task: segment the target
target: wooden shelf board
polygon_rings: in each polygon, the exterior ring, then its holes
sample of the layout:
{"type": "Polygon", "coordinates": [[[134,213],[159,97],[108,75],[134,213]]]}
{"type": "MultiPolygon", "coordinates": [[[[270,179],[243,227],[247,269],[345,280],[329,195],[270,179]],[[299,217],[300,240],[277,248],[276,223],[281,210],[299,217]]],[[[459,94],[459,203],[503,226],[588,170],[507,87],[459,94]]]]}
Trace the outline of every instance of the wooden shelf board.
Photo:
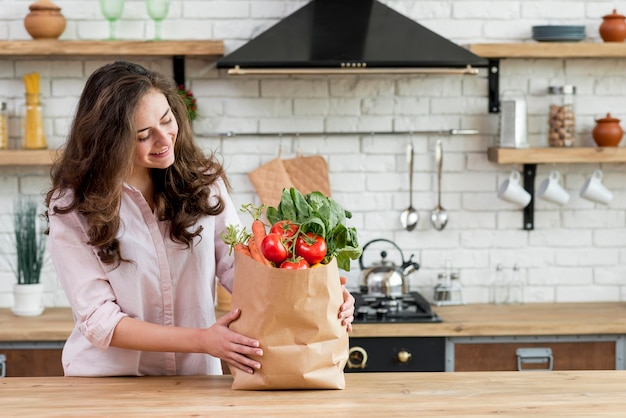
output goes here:
{"type": "Polygon", "coordinates": [[[587,163],[626,162],[626,148],[620,147],[583,147],[561,148],[535,148],[521,149],[492,147],[488,149],[488,160],[500,164],[528,164],[551,163],[587,163]]]}
{"type": "Polygon", "coordinates": [[[51,165],[58,152],[57,150],[46,149],[42,150],[4,150],[0,151],[0,166],[40,166],[51,165]]]}
{"type": "Polygon", "coordinates": [[[121,55],[140,56],[208,56],[216,57],[224,55],[224,46],[222,41],[214,40],[151,41],[70,41],[48,40],[27,40],[23,41],[0,41],[0,57],[31,56],[117,56],[121,55]]]}
{"type": "Polygon", "coordinates": [[[479,56],[486,58],[622,58],[626,57],[626,43],[606,43],[576,42],[536,42],[532,41],[527,43],[515,43],[471,44],[466,46],[469,50],[479,56]]]}

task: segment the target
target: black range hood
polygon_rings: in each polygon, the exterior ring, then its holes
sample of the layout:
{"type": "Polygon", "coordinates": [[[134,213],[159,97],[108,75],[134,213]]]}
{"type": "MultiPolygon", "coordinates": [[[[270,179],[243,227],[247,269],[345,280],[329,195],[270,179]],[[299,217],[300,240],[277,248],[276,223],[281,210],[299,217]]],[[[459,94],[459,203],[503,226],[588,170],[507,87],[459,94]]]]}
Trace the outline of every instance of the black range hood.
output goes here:
{"type": "Polygon", "coordinates": [[[435,73],[478,74],[476,67],[487,67],[488,61],[435,33],[376,0],[313,0],[230,54],[217,61],[217,68],[228,68],[231,75],[261,74],[281,74],[412,73],[435,73]]]}

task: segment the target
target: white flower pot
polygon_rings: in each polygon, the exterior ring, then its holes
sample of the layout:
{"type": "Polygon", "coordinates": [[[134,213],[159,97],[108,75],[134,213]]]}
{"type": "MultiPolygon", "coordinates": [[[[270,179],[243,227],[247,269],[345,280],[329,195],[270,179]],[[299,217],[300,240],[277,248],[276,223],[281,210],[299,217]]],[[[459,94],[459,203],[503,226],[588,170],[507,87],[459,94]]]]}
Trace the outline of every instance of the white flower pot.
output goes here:
{"type": "Polygon", "coordinates": [[[43,292],[44,288],[42,283],[36,284],[15,284],[13,288],[14,300],[14,306],[12,309],[13,314],[20,316],[37,316],[42,314],[44,310],[43,297],[43,292]]]}

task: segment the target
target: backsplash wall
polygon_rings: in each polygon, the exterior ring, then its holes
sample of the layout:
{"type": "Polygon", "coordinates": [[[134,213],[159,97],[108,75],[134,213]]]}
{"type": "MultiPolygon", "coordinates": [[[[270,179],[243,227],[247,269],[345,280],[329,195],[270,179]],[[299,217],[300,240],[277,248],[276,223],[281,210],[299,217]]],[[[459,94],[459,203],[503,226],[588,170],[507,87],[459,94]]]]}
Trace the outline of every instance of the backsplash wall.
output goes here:
{"type": "MultiPolygon", "coordinates": [[[[527,302],[626,301],[626,174],[623,163],[538,165],[536,188],[553,167],[559,170],[572,199],[562,208],[537,199],[534,231],[522,230],[522,211],[496,197],[499,185],[517,165],[498,165],[487,161],[487,148],[496,144],[499,132],[499,115],[487,113],[487,79],[484,69],[478,77],[424,76],[316,76],[228,77],[209,60],[186,59],[186,83],[198,99],[199,117],[193,124],[199,143],[206,149],[217,149],[228,169],[236,205],[257,201],[256,193],[246,174],[276,157],[322,154],[328,162],[333,197],[354,214],[352,225],[357,226],[362,245],[377,237],[396,241],[407,259],[412,254],[422,267],[410,277],[412,288],[431,298],[437,275],[449,261],[460,273],[466,302],[481,303],[489,301],[489,288],[499,264],[507,276],[518,265],[527,302]],[[436,203],[435,143],[440,137],[444,150],[442,203],[451,218],[442,233],[429,226],[430,212],[436,203]],[[577,195],[586,178],[595,168],[603,169],[605,183],[615,194],[609,206],[590,203],[577,195]],[[409,140],[415,147],[413,202],[421,217],[417,228],[410,232],[401,229],[400,214],[408,205],[408,177],[405,153],[409,140]],[[481,133],[472,136],[404,135],[326,135],[322,133],[443,130],[476,129],[481,133]],[[213,134],[230,131],[238,133],[273,132],[306,132],[320,135],[299,137],[220,137],[213,134]]],[[[453,1],[445,2],[399,0],[382,2],[459,44],[530,41],[532,24],[585,24],[589,42],[601,42],[597,31],[602,17],[614,8],[626,13],[626,2],[600,1],[453,1]]],[[[590,146],[594,119],[607,113],[626,121],[626,59],[595,59],[507,59],[501,61],[501,94],[523,94],[528,104],[529,137],[532,146],[546,146],[548,85],[576,84],[577,146],[590,146]]],[[[9,103],[12,146],[19,144],[20,124],[15,112],[23,100],[22,75],[37,70],[41,75],[49,146],[61,146],[85,80],[92,71],[113,58],[0,58],[0,100],[9,103]]],[[[274,0],[174,1],[162,28],[164,39],[224,39],[227,53],[307,2],[274,0]]],[[[19,194],[40,195],[48,186],[49,167],[2,167],[0,176],[0,308],[13,306],[11,289],[15,279],[9,263],[15,255],[12,240],[12,201],[19,194]]],[[[109,30],[95,0],[57,1],[69,23],[61,39],[106,39],[109,30]]],[[[154,33],[142,0],[127,0],[123,18],[118,24],[118,35],[125,39],[150,39],[154,33]]],[[[21,24],[31,0],[3,0],[0,12],[0,40],[31,39],[21,24]]],[[[49,259],[44,269],[47,306],[68,306],[49,259]]],[[[122,57],[171,74],[171,60],[122,57]]],[[[347,276],[352,289],[359,286],[360,271],[356,261],[347,276]]],[[[242,214],[242,221],[249,223],[249,216],[242,214]]]]}

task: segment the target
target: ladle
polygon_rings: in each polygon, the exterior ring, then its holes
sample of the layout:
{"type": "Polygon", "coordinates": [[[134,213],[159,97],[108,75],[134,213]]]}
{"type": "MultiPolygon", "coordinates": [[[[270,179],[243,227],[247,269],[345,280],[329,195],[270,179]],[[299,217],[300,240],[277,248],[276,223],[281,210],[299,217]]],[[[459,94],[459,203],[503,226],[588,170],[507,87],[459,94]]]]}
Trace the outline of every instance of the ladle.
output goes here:
{"type": "Polygon", "coordinates": [[[406,230],[411,231],[415,228],[419,220],[419,215],[417,211],[412,204],[413,176],[413,146],[410,142],[407,147],[408,175],[409,173],[409,206],[406,210],[402,212],[401,217],[401,221],[402,225],[406,230]]]}
{"type": "Polygon", "coordinates": [[[448,215],[445,210],[441,205],[441,187],[442,169],[443,151],[442,146],[440,138],[437,142],[435,155],[436,159],[438,182],[438,198],[436,207],[432,210],[431,215],[431,223],[435,229],[440,231],[444,229],[447,223],[448,219],[448,215]]]}

